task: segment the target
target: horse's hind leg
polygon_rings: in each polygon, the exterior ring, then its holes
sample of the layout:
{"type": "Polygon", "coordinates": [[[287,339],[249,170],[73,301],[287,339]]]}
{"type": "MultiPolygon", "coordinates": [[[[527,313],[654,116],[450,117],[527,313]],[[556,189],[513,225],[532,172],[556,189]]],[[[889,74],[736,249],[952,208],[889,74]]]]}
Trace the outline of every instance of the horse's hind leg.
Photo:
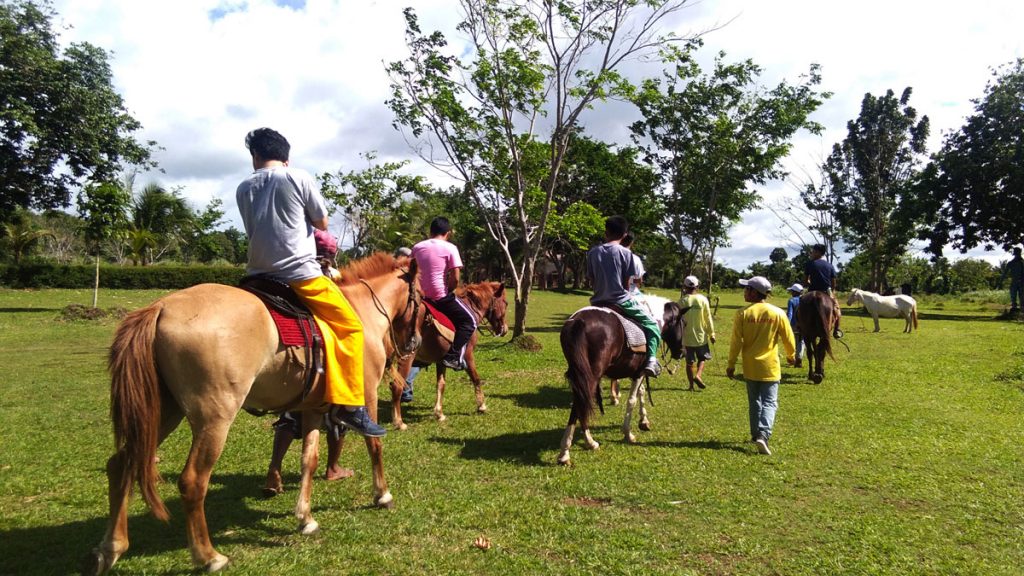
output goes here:
{"type": "MultiPolygon", "coordinates": [[[[129,546],[127,527],[127,512],[133,479],[124,479],[124,451],[120,450],[107,461],[109,516],[107,530],[101,543],[86,557],[82,572],[86,574],[105,574],[127,550],[129,546]]],[[[158,439],[158,445],[179,425],[183,416],[179,408],[169,396],[165,394],[162,399],[161,422],[158,439]]]]}
{"type": "Polygon", "coordinates": [[[638,393],[639,411],[639,417],[638,428],[642,431],[651,431],[651,426],[648,416],[648,412],[646,408],[645,395],[649,383],[645,380],[641,385],[638,393]]]}
{"type": "Polygon", "coordinates": [[[625,442],[632,443],[636,443],[636,437],[631,430],[631,424],[632,414],[638,400],[638,395],[641,389],[642,379],[638,378],[633,378],[630,393],[627,402],[622,429],[625,442]]]}
{"type": "Polygon", "coordinates": [[[570,464],[570,450],[574,437],[577,418],[575,406],[571,406],[569,419],[560,444],[561,449],[557,461],[559,464],[566,465],[570,464]]]}
{"type": "Polygon", "coordinates": [[[210,572],[219,570],[227,565],[228,558],[218,553],[212,545],[205,516],[205,499],[213,467],[223,450],[232,419],[224,419],[219,421],[198,426],[193,422],[193,440],[188,459],[179,479],[178,484],[186,514],[186,525],[190,551],[194,564],[210,572]]]}

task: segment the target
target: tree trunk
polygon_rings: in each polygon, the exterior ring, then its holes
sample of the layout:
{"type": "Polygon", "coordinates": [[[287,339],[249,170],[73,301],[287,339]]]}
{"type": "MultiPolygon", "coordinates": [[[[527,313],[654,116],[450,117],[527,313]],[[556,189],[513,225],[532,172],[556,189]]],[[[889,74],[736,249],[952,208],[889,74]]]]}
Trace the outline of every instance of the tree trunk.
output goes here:
{"type": "Polygon", "coordinates": [[[515,319],[512,337],[515,338],[525,334],[526,329],[525,324],[527,313],[529,298],[532,288],[532,281],[536,257],[532,258],[528,255],[525,259],[523,273],[523,280],[516,291],[515,304],[516,302],[515,319]]]}
{"type": "Polygon", "coordinates": [[[98,303],[98,295],[100,272],[100,260],[99,251],[97,250],[96,258],[95,263],[95,271],[94,292],[92,304],[92,308],[96,308],[98,303]]]}

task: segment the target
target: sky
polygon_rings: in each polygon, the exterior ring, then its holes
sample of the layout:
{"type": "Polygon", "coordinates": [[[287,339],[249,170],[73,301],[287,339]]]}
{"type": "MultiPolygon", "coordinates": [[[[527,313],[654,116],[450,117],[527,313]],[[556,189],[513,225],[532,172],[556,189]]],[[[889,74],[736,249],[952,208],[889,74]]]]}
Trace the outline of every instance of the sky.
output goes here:
{"type": "MultiPolygon", "coordinates": [[[[385,104],[390,92],[385,63],[405,58],[403,7],[414,6],[424,31],[441,30],[456,48],[461,40],[453,28],[461,16],[457,0],[177,0],[173,2],[140,2],[132,0],[54,0],[62,42],[86,41],[110,51],[114,82],[129,111],[144,125],[139,140],[156,140],[162,148],[154,156],[164,171],[140,176],[135,182],[176,187],[199,210],[216,197],[222,200],[227,224],[241,228],[234,200],[234,187],[252,171],[243,136],[254,127],[273,126],[292,143],[291,164],[314,173],[360,170],[368,165],[360,154],[375,150],[379,161],[416,159],[407,139],[392,127],[392,114],[385,104]]],[[[960,128],[990,79],[992,69],[1024,56],[1024,3],[1013,0],[963,2],[914,0],[835,2],[816,0],[703,0],[692,3],[668,25],[682,35],[708,30],[698,59],[707,67],[720,50],[732,61],[750,58],[763,68],[761,83],[771,87],[783,80],[795,83],[813,62],[821,65],[822,89],[834,93],[811,117],[826,128],[821,136],[799,133],[784,165],[793,177],[759,188],[768,206],[796,196],[793,185],[816,171],[834,144],[846,136],[846,123],[857,116],[863,95],[914,88],[910,103],[931,121],[930,153],[939,148],[943,134],[960,128]]],[[[774,213],[764,208],[750,212],[731,230],[731,246],[719,250],[716,257],[725,265],[739,270],[756,261],[767,261],[772,248],[782,245],[792,254],[796,245],[774,213]]],[[[638,116],[624,103],[599,103],[582,119],[588,134],[611,143],[629,145],[628,125],[638,116]]],[[[651,64],[631,63],[626,73],[636,79],[659,74],[651,64]]],[[[441,174],[416,161],[408,170],[443,183],[441,174]]],[[[1008,257],[1000,251],[985,253],[978,249],[967,254],[994,262],[1008,257]]],[[[336,216],[331,231],[342,226],[336,216]]]]}

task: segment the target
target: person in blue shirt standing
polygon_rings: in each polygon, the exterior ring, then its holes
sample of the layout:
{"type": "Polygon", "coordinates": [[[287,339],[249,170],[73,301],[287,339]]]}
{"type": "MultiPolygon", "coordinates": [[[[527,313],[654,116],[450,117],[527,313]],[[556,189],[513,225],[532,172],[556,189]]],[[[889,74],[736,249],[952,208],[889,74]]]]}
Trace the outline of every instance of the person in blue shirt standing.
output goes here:
{"type": "Polygon", "coordinates": [[[810,255],[811,260],[805,265],[806,282],[808,291],[817,291],[826,292],[832,299],[834,312],[833,319],[833,338],[841,338],[843,334],[840,328],[841,311],[835,295],[837,288],[837,273],[832,264],[824,258],[827,250],[823,244],[816,244],[811,248],[810,255]]]}
{"type": "Polygon", "coordinates": [[[798,368],[802,367],[802,362],[803,342],[800,336],[797,320],[797,311],[799,306],[800,298],[804,289],[800,283],[795,283],[787,289],[791,296],[787,305],[787,315],[796,340],[796,350],[794,367],[798,368]]]}

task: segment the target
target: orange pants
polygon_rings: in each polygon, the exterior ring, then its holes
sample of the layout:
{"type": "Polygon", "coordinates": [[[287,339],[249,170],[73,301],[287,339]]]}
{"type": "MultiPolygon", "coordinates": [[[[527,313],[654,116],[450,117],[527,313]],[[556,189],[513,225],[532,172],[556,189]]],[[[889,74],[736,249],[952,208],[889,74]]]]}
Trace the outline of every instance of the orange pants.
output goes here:
{"type": "Polygon", "coordinates": [[[312,279],[294,282],[290,286],[303,303],[312,311],[325,340],[326,360],[326,383],[325,402],[350,406],[364,406],[364,339],[363,326],[357,314],[336,284],[324,275],[312,279]]]}

